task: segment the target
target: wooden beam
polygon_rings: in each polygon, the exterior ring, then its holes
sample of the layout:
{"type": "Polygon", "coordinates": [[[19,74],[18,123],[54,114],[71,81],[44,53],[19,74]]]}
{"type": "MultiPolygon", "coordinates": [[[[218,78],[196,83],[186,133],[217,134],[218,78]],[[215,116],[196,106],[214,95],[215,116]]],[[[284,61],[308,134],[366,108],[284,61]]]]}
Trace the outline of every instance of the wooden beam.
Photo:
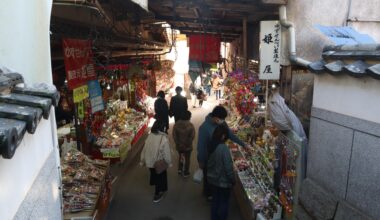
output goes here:
{"type": "Polygon", "coordinates": [[[229,26],[241,26],[241,21],[235,20],[237,21],[227,21],[216,19],[208,19],[208,20],[200,18],[182,18],[184,17],[177,18],[170,16],[155,15],[157,16],[155,18],[156,20],[165,21],[169,23],[174,22],[199,23],[200,25],[201,23],[205,24],[218,25],[224,26],[222,25],[229,26]]]}
{"type": "Polygon", "coordinates": [[[202,33],[201,32],[211,33],[220,34],[237,35],[241,35],[241,33],[240,31],[230,30],[222,30],[207,28],[204,29],[200,28],[189,28],[181,27],[177,27],[175,28],[181,31],[196,32],[202,33]]]}

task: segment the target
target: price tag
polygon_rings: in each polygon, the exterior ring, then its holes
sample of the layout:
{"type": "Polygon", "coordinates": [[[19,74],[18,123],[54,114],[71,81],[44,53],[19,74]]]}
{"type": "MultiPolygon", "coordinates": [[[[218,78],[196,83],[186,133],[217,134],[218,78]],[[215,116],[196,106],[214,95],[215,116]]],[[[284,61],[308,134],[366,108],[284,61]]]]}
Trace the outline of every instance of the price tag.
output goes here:
{"type": "Polygon", "coordinates": [[[99,150],[102,152],[103,156],[103,158],[119,158],[120,156],[119,148],[103,148],[99,150]]]}

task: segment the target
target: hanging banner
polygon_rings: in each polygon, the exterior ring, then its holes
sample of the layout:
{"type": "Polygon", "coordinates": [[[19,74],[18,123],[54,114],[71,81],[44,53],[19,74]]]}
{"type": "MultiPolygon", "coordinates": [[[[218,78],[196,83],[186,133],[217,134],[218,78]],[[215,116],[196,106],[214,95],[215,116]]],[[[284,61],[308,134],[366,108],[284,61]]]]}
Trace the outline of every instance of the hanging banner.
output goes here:
{"type": "Polygon", "coordinates": [[[89,86],[86,85],[73,89],[73,99],[74,103],[78,103],[85,99],[86,98],[90,97],[89,96],[88,89],[88,87],[89,86]]]}
{"type": "Polygon", "coordinates": [[[221,42],[220,37],[214,35],[204,34],[200,34],[198,35],[190,35],[189,38],[189,60],[200,61],[202,61],[206,63],[215,63],[219,62],[220,56],[220,50],[221,42]]]}
{"type": "Polygon", "coordinates": [[[104,109],[104,105],[102,95],[102,93],[99,82],[98,80],[92,80],[88,82],[89,96],[90,96],[91,108],[92,113],[94,113],[100,111],[104,109]]]}
{"type": "Polygon", "coordinates": [[[259,80],[278,80],[280,77],[280,57],[281,27],[279,21],[261,21],[260,26],[260,69],[259,80]]]}
{"type": "Polygon", "coordinates": [[[68,39],[63,39],[64,60],[66,71],[66,77],[68,84],[68,89],[73,89],[85,84],[89,80],[96,79],[96,74],[94,66],[93,58],[91,41],[86,40],[68,39]]]}

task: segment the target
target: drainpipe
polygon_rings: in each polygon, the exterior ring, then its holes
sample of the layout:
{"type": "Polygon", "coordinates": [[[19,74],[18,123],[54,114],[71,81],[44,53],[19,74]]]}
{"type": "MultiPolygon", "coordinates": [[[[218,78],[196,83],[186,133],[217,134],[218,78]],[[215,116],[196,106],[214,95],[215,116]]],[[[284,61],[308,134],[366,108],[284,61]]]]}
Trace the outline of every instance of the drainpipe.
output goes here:
{"type": "Polygon", "coordinates": [[[279,11],[280,23],[282,26],[288,29],[289,37],[288,45],[289,47],[289,59],[291,62],[291,63],[306,67],[312,62],[309,61],[304,59],[297,56],[296,53],[296,48],[295,31],[294,24],[291,22],[287,20],[286,13],[286,6],[283,5],[279,7],[279,11]]]}

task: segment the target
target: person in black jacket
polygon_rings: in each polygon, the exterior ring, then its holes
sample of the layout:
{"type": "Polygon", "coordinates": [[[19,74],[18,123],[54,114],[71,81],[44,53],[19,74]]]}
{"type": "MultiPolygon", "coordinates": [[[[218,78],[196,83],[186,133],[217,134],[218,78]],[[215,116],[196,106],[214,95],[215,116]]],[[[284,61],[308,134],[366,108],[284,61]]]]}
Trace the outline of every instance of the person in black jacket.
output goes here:
{"type": "Polygon", "coordinates": [[[170,113],[169,111],[171,118],[173,115],[176,123],[180,118],[182,114],[188,110],[188,108],[187,99],[181,95],[182,89],[181,87],[177,86],[175,90],[176,91],[176,95],[171,98],[170,105],[170,113]]]}
{"type": "Polygon", "coordinates": [[[154,116],[156,120],[158,120],[162,121],[162,122],[165,127],[165,132],[168,133],[169,125],[169,109],[167,101],[165,99],[165,94],[163,91],[159,91],[157,94],[157,98],[154,104],[155,116],[154,116]]]}

